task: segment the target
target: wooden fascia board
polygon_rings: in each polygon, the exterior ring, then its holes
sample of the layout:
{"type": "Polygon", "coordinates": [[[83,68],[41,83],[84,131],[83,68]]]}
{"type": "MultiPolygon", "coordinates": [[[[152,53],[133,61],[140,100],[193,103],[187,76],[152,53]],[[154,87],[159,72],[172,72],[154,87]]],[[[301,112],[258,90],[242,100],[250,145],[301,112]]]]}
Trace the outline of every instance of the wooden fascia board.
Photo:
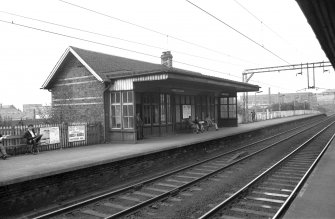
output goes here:
{"type": "Polygon", "coordinates": [[[259,90],[259,86],[255,85],[243,85],[238,83],[230,82],[226,82],[217,80],[213,80],[208,78],[202,78],[194,76],[183,75],[179,75],[174,73],[169,73],[168,78],[170,79],[185,80],[191,82],[203,83],[216,85],[219,86],[223,86],[231,88],[235,88],[237,90],[241,92],[248,91],[257,91],[259,90]]]}

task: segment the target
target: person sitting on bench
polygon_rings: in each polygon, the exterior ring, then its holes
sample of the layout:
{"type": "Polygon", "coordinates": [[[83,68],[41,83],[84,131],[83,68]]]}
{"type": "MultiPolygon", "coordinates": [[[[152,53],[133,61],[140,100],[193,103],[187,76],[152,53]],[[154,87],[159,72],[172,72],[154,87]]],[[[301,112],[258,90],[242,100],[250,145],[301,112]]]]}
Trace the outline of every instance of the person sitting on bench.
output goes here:
{"type": "Polygon", "coordinates": [[[204,132],[204,128],[203,124],[204,122],[199,120],[199,118],[197,115],[194,121],[194,122],[198,127],[198,129],[202,132],[204,132]]]}
{"type": "Polygon", "coordinates": [[[39,151],[37,147],[37,146],[42,136],[43,135],[37,134],[36,133],[34,129],[33,130],[33,125],[31,124],[29,125],[28,126],[28,130],[25,132],[24,137],[25,139],[26,137],[27,143],[28,145],[32,145],[32,149],[31,153],[35,155],[40,152],[39,151]]]}
{"type": "Polygon", "coordinates": [[[5,160],[8,156],[6,152],[6,149],[4,145],[3,139],[5,139],[10,135],[4,135],[0,134],[0,150],[2,155],[1,158],[5,160]]]}
{"type": "Polygon", "coordinates": [[[191,117],[190,115],[188,119],[186,119],[186,121],[189,127],[193,129],[193,131],[197,133],[198,134],[200,129],[199,126],[199,125],[192,121],[191,117]]]}
{"type": "Polygon", "coordinates": [[[217,132],[218,128],[217,123],[214,123],[211,119],[209,115],[208,114],[205,120],[207,124],[207,129],[208,131],[209,127],[213,127],[214,126],[217,132]]]}

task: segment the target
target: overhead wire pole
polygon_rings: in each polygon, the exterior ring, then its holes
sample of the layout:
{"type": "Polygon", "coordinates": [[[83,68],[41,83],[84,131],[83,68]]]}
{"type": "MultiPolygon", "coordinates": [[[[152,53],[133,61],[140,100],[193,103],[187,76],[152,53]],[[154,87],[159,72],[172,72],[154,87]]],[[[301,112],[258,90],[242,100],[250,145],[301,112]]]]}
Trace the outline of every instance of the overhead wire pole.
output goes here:
{"type": "MultiPolygon", "coordinates": [[[[254,74],[266,73],[275,72],[285,71],[300,70],[301,72],[297,74],[302,74],[302,69],[307,69],[307,87],[308,89],[312,88],[316,88],[315,83],[315,68],[323,68],[323,72],[325,72],[324,68],[327,67],[332,67],[331,63],[322,61],[323,62],[306,63],[287,65],[282,66],[266,67],[262,68],[246,69],[242,74],[242,81],[246,83],[248,83],[254,74]],[[313,70],[313,86],[310,86],[309,77],[309,69],[312,68],[313,70]]],[[[248,95],[245,91],[243,94],[243,117],[242,119],[245,124],[248,120],[247,121],[248,115],[248,95]]]]}

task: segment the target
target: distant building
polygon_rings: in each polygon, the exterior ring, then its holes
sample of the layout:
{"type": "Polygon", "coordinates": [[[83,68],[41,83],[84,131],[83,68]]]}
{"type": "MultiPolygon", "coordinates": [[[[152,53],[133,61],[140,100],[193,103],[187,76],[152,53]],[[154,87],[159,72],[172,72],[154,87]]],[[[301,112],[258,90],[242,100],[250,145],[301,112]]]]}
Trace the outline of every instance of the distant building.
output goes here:
{"type": "Polygon", "coordinates": [[[0,115],[2,119],[6,119],[15,120],[25,119],[26,118],[23,112],[15,107],[14,105],[4,105],[0,104],[0,115]]]}
{"type": "Polygon", "coordinates": [[[23,112],[27,118],[34,119],[45,118],[50,116],[50,110],[51,106],[44,106],[41,104],[23,104],[23,112]]]}
{"type": "Polygon", "coordinates": [[[22,111],[18,109],[13,105],[6,105],[0,104],[0,115],[2,119],[17,120],[36,119],[43,118],[47,118],[50,116],[50,112],[51,106],[44,106],[41,104],[24,104],[23,107],[23,111],[22,111]]]}

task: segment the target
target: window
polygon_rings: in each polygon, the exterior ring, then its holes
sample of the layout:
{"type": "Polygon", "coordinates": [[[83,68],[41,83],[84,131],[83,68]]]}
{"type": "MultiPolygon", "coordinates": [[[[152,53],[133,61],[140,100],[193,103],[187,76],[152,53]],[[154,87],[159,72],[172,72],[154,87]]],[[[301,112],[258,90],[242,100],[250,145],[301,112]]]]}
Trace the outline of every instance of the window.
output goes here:
{"type": "Polygon", "coordinates": [[[157,124],[158,126],[159,122],[159,95],[157,94],[155,94],[152,99],[152,114],[153,112],[152,118],[152,122],[153,124],[157,124]]]}
{"type": "Polygon", "coordinates": [[[181,117],[180,112],[180,105],[176,105],[176,122],[181,122],[181,118],[179,117],[181,117]]]}
{"type": "Polygon", "coordinates": [[[171,108],[171,98],[169,94],[166,95],[166,99],[167,115],[167,123],[170,123],[168,124],[172,123],[171,108]]]}
{"type": "Polygon", "coordinates": [[[236,106],[236,97],[229,97],[229,118],[236,118],[236,109],[237,111],[236,106]]]}
{"type": "Polygon", "coordinates": [[[165,101],[165,96],[164,94],[160,94],[160,107],[161,119],[161,123],[166,123],[166,110],[165,106],[166,108],[165,101]]]}
{"type": "Polygon", "coordinates": [[[120,129],[121,127],[121,101],[120,92],[115,92],[111,93],[111,128],[116,128],[120,129]]]}
{"type": "Polygon", "coordinates": [[[123,101],[122,99],[123,105],[123,128],[127,129],[131,129],[134,128],[134,115],[133,98],[133,92],[131,91],[126,91],[124,92],[123,93],[123,101]]]}
{"type": "Polygon", "coordinates": [[[133,96],[133,92],[131,91],[125,91],[121,92],[112,92],[111,95],[111,128],[115,129],[119,129],[123,128],[126,129],[130,129],[134,128],[134,115],[133,96]],[[122,94],[122,99],[121,97],[122,94]]]}
{"type": "Polygon", "coordinates": [[[236,118],[236,97],[221,97],[220,100],[220,117],[223,118],[236,118]]]}

